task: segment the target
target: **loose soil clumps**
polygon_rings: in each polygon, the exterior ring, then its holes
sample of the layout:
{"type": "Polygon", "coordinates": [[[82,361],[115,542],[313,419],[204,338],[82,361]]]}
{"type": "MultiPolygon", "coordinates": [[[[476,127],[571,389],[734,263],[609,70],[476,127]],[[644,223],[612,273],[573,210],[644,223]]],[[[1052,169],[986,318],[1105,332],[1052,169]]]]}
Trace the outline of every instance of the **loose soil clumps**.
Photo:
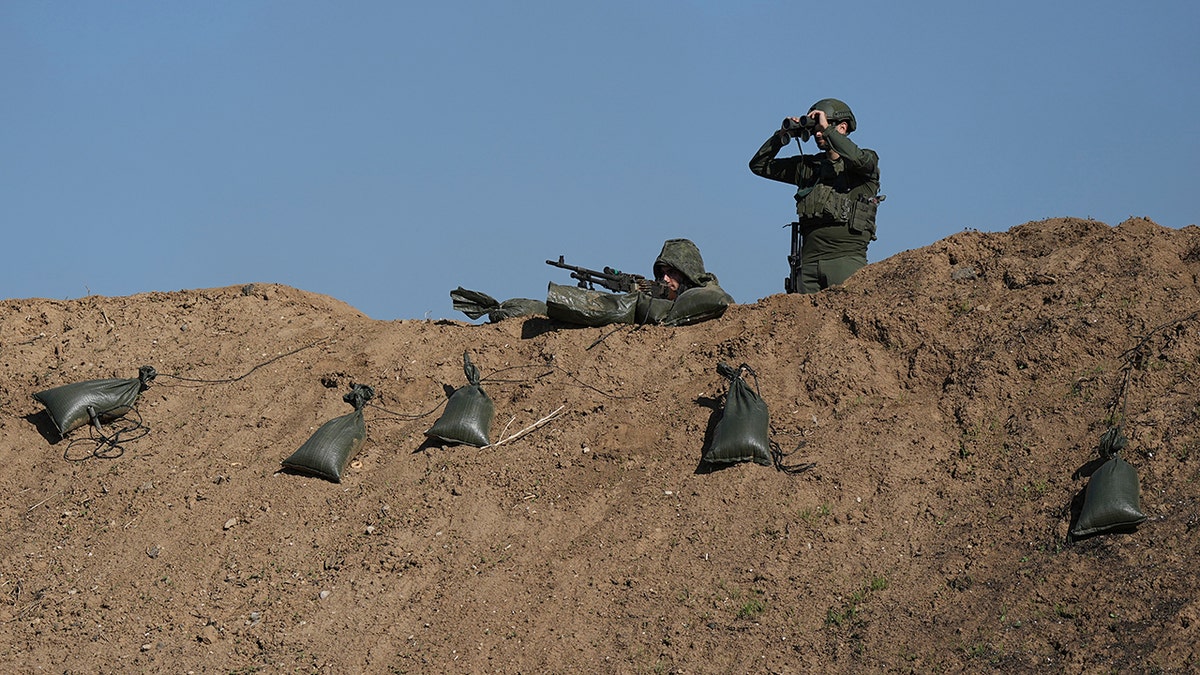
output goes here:
{"type": "Polygon", "coordinates": [[[730,308],[722,318],[689,327],[578,328],[535,316],[479,326],[457,321],[377,321],[332,298],[272,284],[73,300],[13,299],[0,302],[0,518],[0,661],[12,672],[980,672],[1184,672],[1200,665],[1200,584],[1197,577],[1200,463],[1200,228],[1167,229],[1137,217],[1117,226],[1065,217],[1028,223],[1002,233],[965,232],[870,265],[841,286],[812,296],[778,295],[730,308]],[[33,393],[78,381],[127,377],[145,364],[159,373],[135,407],[148,432],[115,452],[89,453],[90,425],[60,438],[33,393]],[[749,462],[712,466],[700,461],[729,382],[715,371],[717,363],[748,364],[769,412],[770,439],[799,472],[749,462]],[[1145,520],[1134,531],[1069,540],[1103,434],[1118,425],[1130,441],[1122,456],[1137,471],[1145,520]],[[343,395],[358,384],[375,395],[362,409],[367,436],[336,482],[280,468],[327,421],[347,413],[343,395]],[[478,369],[496,412],[488,447],[430,442],[426,434],[463,378],[464,352],[478,369]]]}

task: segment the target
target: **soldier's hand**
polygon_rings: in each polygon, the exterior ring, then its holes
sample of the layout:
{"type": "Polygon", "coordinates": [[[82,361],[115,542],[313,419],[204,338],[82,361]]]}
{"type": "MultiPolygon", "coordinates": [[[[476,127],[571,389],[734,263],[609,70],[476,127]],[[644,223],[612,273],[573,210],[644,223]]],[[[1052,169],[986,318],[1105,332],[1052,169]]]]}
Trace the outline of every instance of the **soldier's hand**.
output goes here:
{"type": "Polygon", "coordinates": [[[636,287],[638,291],[645,293],[650,293],[652,289],[652,281],[648,279],[644,278],[640,278],[636,280],[636,287]]]}

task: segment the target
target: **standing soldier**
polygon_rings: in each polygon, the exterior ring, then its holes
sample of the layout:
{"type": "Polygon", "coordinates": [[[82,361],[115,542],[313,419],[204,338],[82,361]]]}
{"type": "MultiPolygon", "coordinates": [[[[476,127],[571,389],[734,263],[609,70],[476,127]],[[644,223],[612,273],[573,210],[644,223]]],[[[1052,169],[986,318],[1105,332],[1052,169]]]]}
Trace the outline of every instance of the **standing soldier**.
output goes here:
{"type": "Polygon", "coordinates": [[[787,292],[813,293],[844,281],[867,263],[866,254],[869,242],[875,239],[877,205],[885,198],[879,194],[880,178],[877,152],[860,147],[847,137],[856,129],[856,120],[850,108],[839,99],[825,98],[812,105],[805,117],[789,117],[784,120],[781,128],[766,141],[749,162],[753,174],[796,186],[797,221],[792,224],[792,251],[789,257],[790,275],[784,284],[787,292]],[[810,136],[815,138],[820,153],[782,158],[775,157],[794,137],[806,142],[810,136]]]}

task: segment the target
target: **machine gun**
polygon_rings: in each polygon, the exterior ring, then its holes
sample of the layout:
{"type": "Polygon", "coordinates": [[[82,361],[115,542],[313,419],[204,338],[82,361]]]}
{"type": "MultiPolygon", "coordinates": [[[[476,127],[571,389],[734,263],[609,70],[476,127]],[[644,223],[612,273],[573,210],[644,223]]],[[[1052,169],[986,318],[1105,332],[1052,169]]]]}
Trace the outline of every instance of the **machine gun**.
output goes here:
{"type": "Polygon", "coordinates": [[[617,293],[627,293],[641,290],[649,293],[655,297],[665,296],[665,287],[659,282],[648,279],[641,275],[625,273],[610,267],[604,267],[602,271],[566,264],[564,256],[560,255],[557,261],[546,260],[546,264],[563,269],[569,270],[571,278],[577,280],[577,286],[584,289],[595,290],[595,285],[599,285],[604,288],[617,293]]]}

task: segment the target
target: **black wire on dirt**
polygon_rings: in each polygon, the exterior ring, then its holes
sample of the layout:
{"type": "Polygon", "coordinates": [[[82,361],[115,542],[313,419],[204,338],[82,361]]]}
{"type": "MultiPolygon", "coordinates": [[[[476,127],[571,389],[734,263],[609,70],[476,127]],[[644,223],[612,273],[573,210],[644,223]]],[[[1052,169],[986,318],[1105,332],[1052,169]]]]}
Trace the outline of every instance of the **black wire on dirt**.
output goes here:
{"type": "MultiPolygon", "coordinates": [[[[480,379],[480,384],[486,383],[497,384],[521,384],[540,380],[556,372],[561,373],[581,387],[591,390],[609,399],[630,399],[634,396],[620,396],[606,392],[582,380],[574,374],[554,364],[521,364],[500,369],[480,379]],[[499,374],[514,370],[526,369],[537,368],[545,371],[530,377],[510,379],[506,378],[496,378],[499,374]]],[[[443,407],[448,399],[442,399],[433,408],[421,413],[403,413],[397,412],[369,402],[365,407],[369,407],[401,420],[411,421],[427,417],[443,407]]]]}
{"type": "Polygon", "coordinates": [[[277,361],[326,342],[329,338],[323,338],[303,346],[271,358],[256,365],[245,373],[237,377],[220,379],[208,379],[190,378],[177,375],[160,373],[158,377],[166,377],[199,385],[231,383],[244,379],[258,370],[277,361]]]}
{"type": "Polygon", "coordinates": [[[68,461],[78,462],[94,458],[99,459],[115,459],[124,455],[125,449],[123,443],[139,439],[147,435],[151,429],[144,424],[137,408],[131,408],[125,416],[132,414],[137,419],[133,420],[122,419],[129,423],[116,428],[109,436],[105,434],[97,415],[92,415],[92,422],[88,425],[89,435],[88,439],[80,438],[70,441],[64,451],[63,458],[68,461]],[[86,443],[92,443],[91,450],[83,454],[72,453],[73,447],[86,443]]]}
{"type": "Polygon", "coordinates": [[[1146,357],[1144,350],[1153,337],[1171,327],[1200,317],[1200,309],[1153,328],[1132,347],[1123,352],[1119,358],[1122,362],[1121,373],[1121,381],[1109,407],[1109,423],[1110,429],[1121,429],[1126,423],[1128,392],[1132,370],[1144,366],[1146,357]]]}
{"type": "Polygon", "coordinates": [[[816,466],[816,462],[810,462],[788,465],[784,464],[783,460],[805,446],[807,441],[802,441],[790,452],[784,453],[778,443],[771,439],[770,444],[772,459],[776,470],[791,475],[799,474],[816,466]]]}
{"type": "MultiPolygon", "coordinates": [[[[125,443],[147,436],[151,428],[144,424],[135,404],[119,418],[124,420],[131,414],[137,418],[133,423],[117,427],[111,434],[105,434],[100,418],[106,413],[90,411],[89,438],[85,439],[81,438],[70,441],[64,451],[64,460],[77,462],[92,459],[117,459],[125,454],[125,443]],[[89,442],[93,445],[90,451],[80,454],[72,451],[75,446],[89,442]]],[[[152,367],[144,366],[138,371],[143,381],[143,389],[147,388],[149,381],[162,377],[193,383],[197,386],[237,382],[269,364],[325,342],[328,338],[323,338],[306,345],[274,357],[258,364],[242,375],[237,377],[221,379],[200,379],[156,372],[152,367]]]]}

